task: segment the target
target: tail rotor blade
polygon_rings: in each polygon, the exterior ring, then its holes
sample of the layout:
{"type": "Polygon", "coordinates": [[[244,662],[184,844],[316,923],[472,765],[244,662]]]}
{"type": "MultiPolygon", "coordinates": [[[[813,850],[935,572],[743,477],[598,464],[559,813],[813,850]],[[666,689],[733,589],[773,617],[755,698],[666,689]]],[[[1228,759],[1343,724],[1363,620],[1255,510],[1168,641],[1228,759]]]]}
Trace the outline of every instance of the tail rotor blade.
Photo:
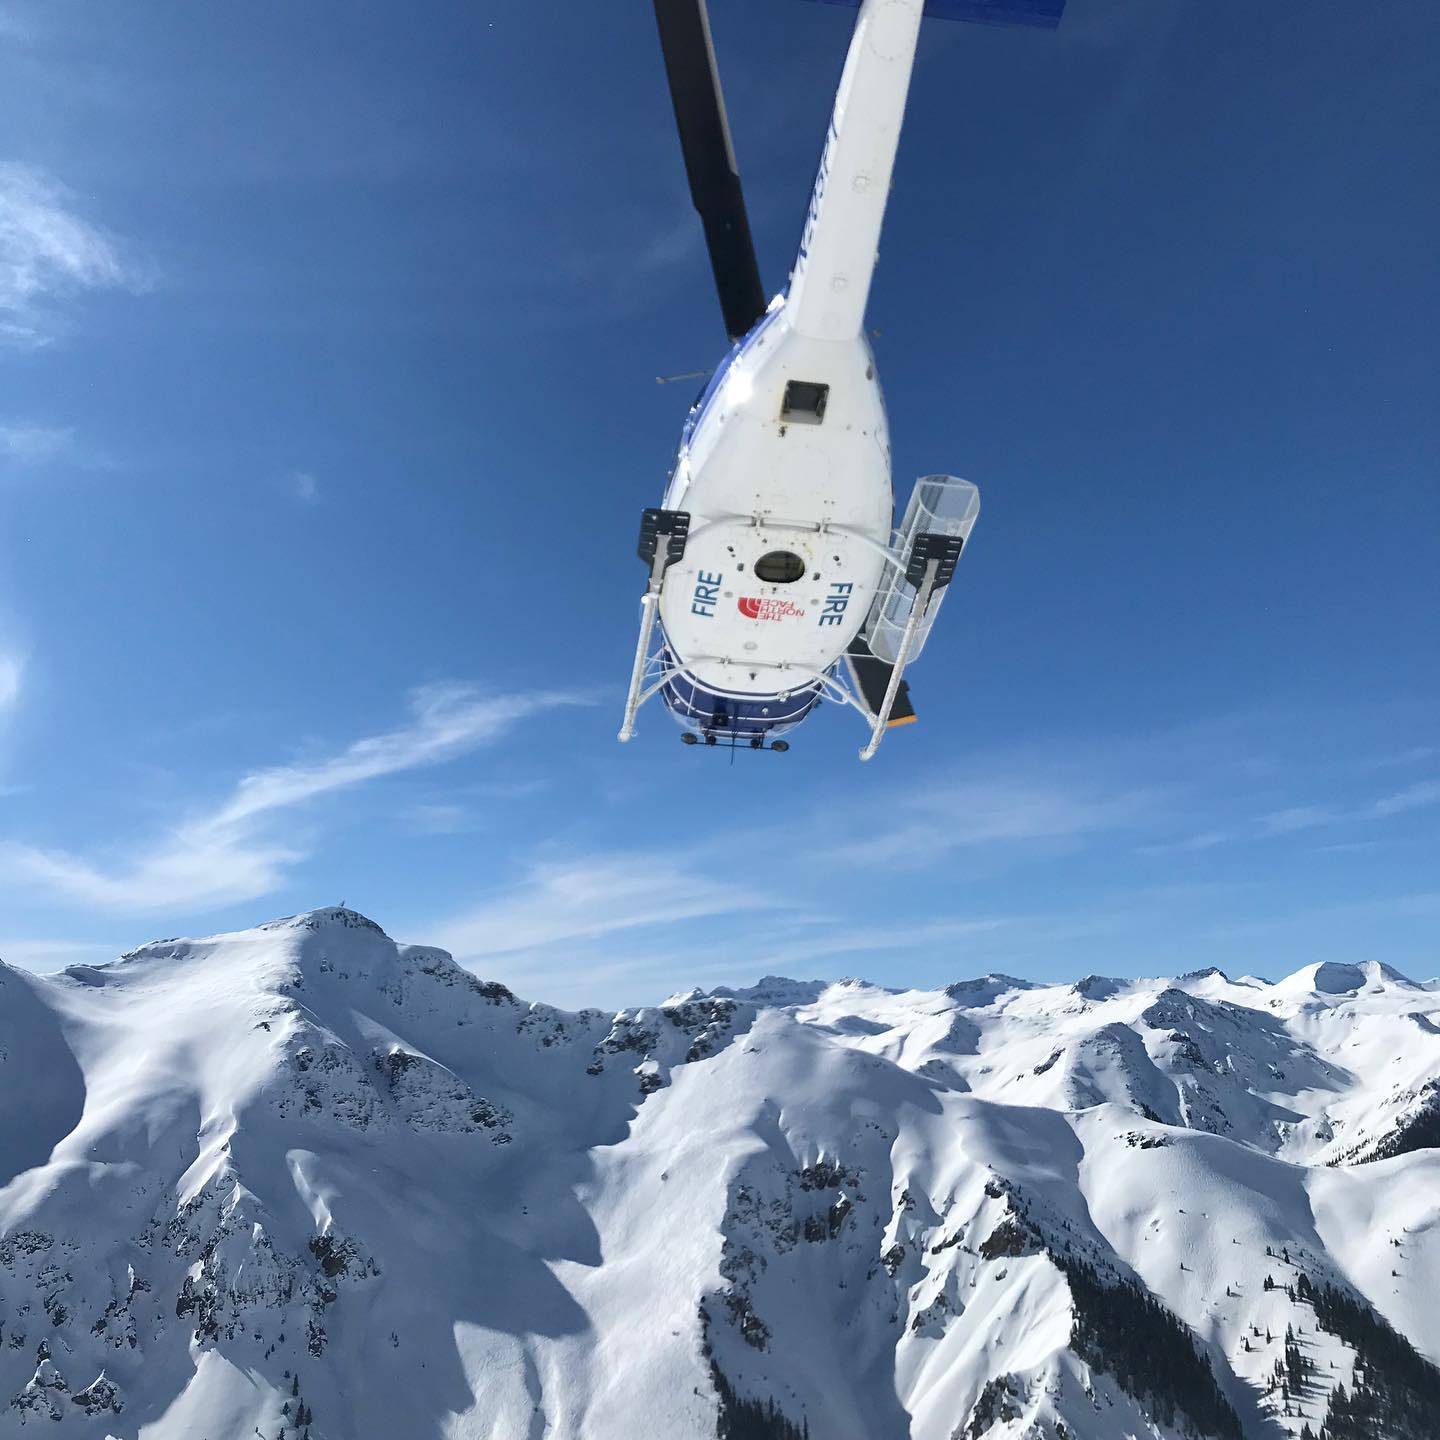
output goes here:
{"type": "Polygon", "coordinates": [[[653,0],[693,203],[701,218],[726,326],[732,340],[746,334],[766,310],[766,299],[760,277],[720,83],[705,0],[653,0]]]}

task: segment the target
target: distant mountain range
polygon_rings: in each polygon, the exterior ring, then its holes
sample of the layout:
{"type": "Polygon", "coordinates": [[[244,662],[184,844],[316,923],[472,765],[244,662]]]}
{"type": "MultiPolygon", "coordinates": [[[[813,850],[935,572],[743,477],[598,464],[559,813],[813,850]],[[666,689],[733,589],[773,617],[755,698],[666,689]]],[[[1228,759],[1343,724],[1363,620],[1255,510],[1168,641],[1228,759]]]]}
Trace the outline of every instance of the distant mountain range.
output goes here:
{"type": "Polygon", "coordinates": [[[1276,984],[1204,970],[1172,980],[1087,979],[1063,986],[985,975],[927,992],[776,978],[613,1014],[528,1003],[428,948],[396,944],[358,913],[328,908],[215,939],[159,941],[105,965],[44,977],[0,965],[0,1434],[127,1440],[700,1440],[1116,1440],[1180,1436],[1436,1440],[1440,1421],[1440,989],[1378,965],[1313,965],[1276,984]]]}

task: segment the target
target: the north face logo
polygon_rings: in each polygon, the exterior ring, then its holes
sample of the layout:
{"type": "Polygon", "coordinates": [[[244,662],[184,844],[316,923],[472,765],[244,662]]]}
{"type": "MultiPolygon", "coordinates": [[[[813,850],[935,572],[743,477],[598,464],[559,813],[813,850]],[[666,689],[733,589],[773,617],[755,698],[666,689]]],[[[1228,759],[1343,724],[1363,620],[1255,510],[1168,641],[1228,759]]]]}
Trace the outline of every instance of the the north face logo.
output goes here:
{"type": "Polygon", "coordinates": [[[747,597],[739,597],[736,603],[741,614],[748,618],[771,621],[776,621],[791,618],[804,618],[806,611],[792,601],[784,600],[747,597]]]}

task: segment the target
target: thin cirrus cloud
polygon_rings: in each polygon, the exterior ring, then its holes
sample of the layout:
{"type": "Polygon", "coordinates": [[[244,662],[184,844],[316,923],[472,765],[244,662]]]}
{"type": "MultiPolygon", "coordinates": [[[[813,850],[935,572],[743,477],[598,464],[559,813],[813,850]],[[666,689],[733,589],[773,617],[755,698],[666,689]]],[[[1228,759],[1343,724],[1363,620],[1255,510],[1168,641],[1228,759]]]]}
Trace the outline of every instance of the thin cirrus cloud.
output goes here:
{"type": "Polygon", "coordinates": [[[687,921],[718,918],[780,908],[782,902],[762,888],[727,878],[723,872],[708,873],[699,858],[634,852],[534,863],[519,884],[438,926],[437,941],[463,963],[492,962],[497,959],[530,964],[548,952],[687,921]]]}
{"type": "Polygon", "coordinates": [[[1126,830],[1151,818],[1164,792],[1156,787],[1120,785],[1111,790],[1063,778],[1048,780],[1001,775],[981,780],[943,783],[909,794],[888,807],[879,824],[856,826],[867,835],[863,840],[842,843],[834,852],[837,858],[869,861],[874,864],[923,864],[947,852],[974,846],[1022,846],[1043,843],[1074,843],[1101,832],[1126,830]]]}
{"type": "Polygon", "coordinates": [[[75,433],[69,429],[29,423],[2,423],[0,427],[0,467],[23,469],[40,466],[64,457],[73,450],[75,433]]]}
{"type": "Polygon", "coordinates": [[[14,706],[20,695],[23,676],[23,669],[21,663],[17,657],[0,652],[0,714],[14,706]]]}
{"type": "Polygon", "coordinates": [[[846,954],[889,955],[900,949],[965,946],[1010,924],[1005,918],[944,916],[884,927],[855,927],[842,917],[810,915],[791,894],[740,878],[711,851],[682,854],[647,852],[589,854],[533,863],[517,884],[429,931],[427,936],[476,973],[503,978],[528,996],[568,1005],[653,1003],[677,987],[755,980],[768,969],[813,965],[846,954]]]}
{"type": "Polygon", "coordinates": [[[586,703],[582,697],[556,692],[494,696],[481,694],[464,685],[426,687],[411,696],[412,721],[400,729],[356,741],[339,753],[316,761],[268,768],[245,776],[217,809],[178,824],[131,861],[107,868],[71,853],[10,842],[0,843],[0,881],[35,885],[82,903],[105,909],[148,911],[179,905],[211,905],[251,899],[281,888],[290,869],[308,856],[293,839],[277,836],[274,822],[308,802],[394,774],[439,764],[499,739],[523,719],[560,706],[586,703]]]}
{"type": "Polygon", "coordinates": [[[1260,837],[1287,835],[1315,828],[1388,820],[1396,816],[1440,805],[1440,781],[1427,780],[1418,782],[1366,804],[1349,806],[1307,805],[1294,807],[1259,817],[1258,828],[1260,837]]]}
{"type": "MultiPolygon", "coordinates": [[[[1365,825],[1440,806],[1440,781],[1426,779],[1367,803],[1343,805],[1309,804],[1292,806],[1253,817],[1230,828],[1209,830],[1178,840],[1141,847],[1141,853],[1161,854],[1168,852],[1205,850],[1221,845],[1249,843],[1299,835],[1312,830],[1365,825]]],[[[1321,848],[1329,851],[1361,848],[1373,844],[1373,840],[1330,843],[1321,848]]]]}
{"type": "Polygon", "coordinates": [[[1267,836],[1277,836],[1293,834],[1318,827],[1331,825],[1344,818],[1343,813],[1328,805],[1302,805],[1289,807],[1260,816],[1256,822],[1261,834],[1267,836]]]}
{"type": "Polygon", "coordinates": [[[899,952],[943,948],[949,955],[966,955],[972,941],[986,937],[1006,922],[927,921],[918,925],[856,930],[839,921],[804,931],[747,930],[742,924],[726,935],[724,944],[651,943],[645,948],[628,939],[623,945],[562,946],[517,957],[471,957],[470,966],[492,979],[499,974],[526,998],[573,1008],[656,1004],[664,997],[722,985],[745,987],[778,970],[790,978],[837,977],[840,957],[868,956],[890,958],[899,952]]]}
{"type": "Polygon", "coordinates": [[[1440,804],[1440,781],[1422,781],[1411,785],[1400,791],[1376,801],[1369,811],[1371,818],[1384,818],[1440,804]]]}
{"type": "Polygon", "coordinates": [[[54,338],[58,327],[57,304],[85,291],[144,288],[148,277],[124,255],[116,241],[78,212],[73,195],[39,169],[13,162],[0,162],[0,341],[27,348],[46,344],[54,338]]]}

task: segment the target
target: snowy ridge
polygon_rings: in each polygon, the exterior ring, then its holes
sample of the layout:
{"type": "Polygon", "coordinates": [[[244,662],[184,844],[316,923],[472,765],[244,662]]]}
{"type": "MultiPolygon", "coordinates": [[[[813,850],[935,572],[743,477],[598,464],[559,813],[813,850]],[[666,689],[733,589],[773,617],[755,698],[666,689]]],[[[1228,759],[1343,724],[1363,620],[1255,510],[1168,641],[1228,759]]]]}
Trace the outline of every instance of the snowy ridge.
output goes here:
{"type": "Polygon", "coordinates": [[[1357,1434],[1420,1436],[1402,1413],[1440,1361],[1440,993],[1377,964],[1311,966],[1275,985],[1204,970],[1172,981],[1096,978],[1050,986],[993,975],[926,992],[769,977],[750,988],[683,992],[654,1008],[569,1012],[526,1002],[426,947],[397,945],[362,915],[330,908],[214,939],[158,941],[107,965],[40,977],[0,966],[0,1433],[148,1440],[439,1437],[701,1438],[750,1401],[764,1435],[832,1440],[1113,1440],[1205,1434],[1280,1438],[1341,1421],[1336,1387],[1393,1386],[1385,1416],[1357,1434]],[[1365,1339],[1383,1319],[1413,1350],[1365,1339]],[[1126,1346],[1136,1328],[1150,1338],[1142,1366],[1126,1346]]]}

